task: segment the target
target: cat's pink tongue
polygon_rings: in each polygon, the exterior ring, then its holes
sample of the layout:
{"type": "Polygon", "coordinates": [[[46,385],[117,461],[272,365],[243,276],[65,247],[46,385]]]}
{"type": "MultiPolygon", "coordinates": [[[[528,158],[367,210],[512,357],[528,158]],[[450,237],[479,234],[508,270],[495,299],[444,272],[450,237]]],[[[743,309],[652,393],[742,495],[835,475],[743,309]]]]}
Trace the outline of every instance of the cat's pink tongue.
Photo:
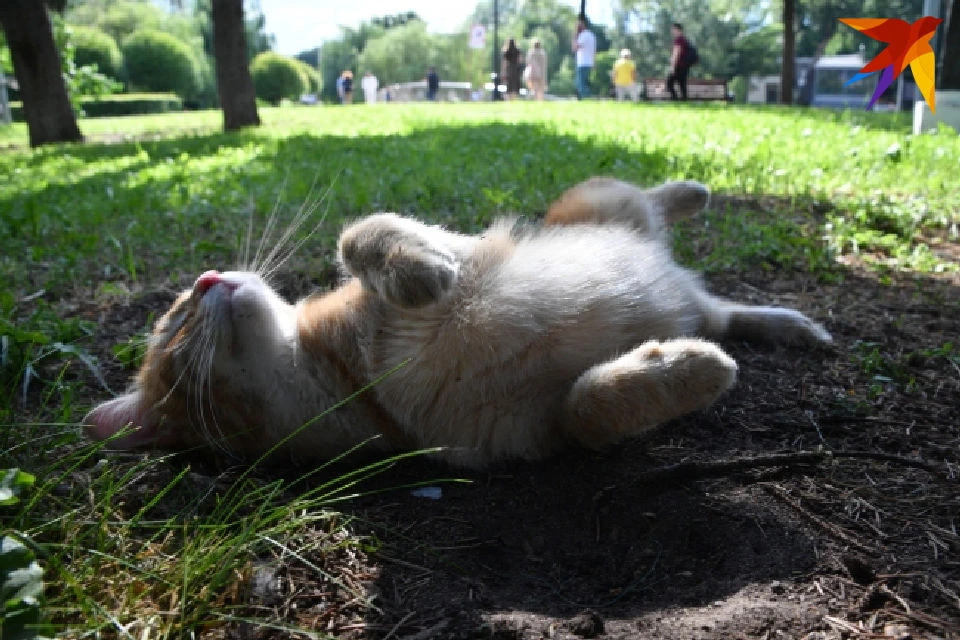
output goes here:
{"type": "Polygon", "coordinates": [[[203,294],[215,285],[221,282],[221,274],[215,270],[209,270],[200,275],[195,284],[195,289],[197,289],[200,294],[203,294]]]}

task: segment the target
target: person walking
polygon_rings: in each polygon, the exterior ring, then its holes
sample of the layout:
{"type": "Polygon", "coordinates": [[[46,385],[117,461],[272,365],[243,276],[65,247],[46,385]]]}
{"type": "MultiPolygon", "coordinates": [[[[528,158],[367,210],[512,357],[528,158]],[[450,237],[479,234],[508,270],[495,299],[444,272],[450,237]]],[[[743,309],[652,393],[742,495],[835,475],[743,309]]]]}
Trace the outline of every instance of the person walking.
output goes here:
{"type": "Polygon", "coordinates": [[[588,23],[585,15],[578,18],[575,38],[573,44],[573,49],[576,59],[576,86],[578,99],[588,98],[590,94],[589,83],[590,74],[594,64],[596,49],[596,37],[588,27],[588,23]]]}
{"type": "Polygon", "coordinates": [[[372,104],[376,103],[377,99],[379,85],[377,77],[368,69],[361,80],[361,88],[363,92],[365,101],[368,104],[372,104]]]}
{"type": "Polygon", "coordinates": [[[547,55],[539,38],[535,38],[532,42],[532,47],[528,52],[526,59],[526,67],[524,72],[526,75],[528,89],[532,92],[536,100],[541,101],[544,99],[547,83],[547,76],[548,70],[547,59],[547,55]]]}
{"type": "Polygon", "coordinates": [[[509,38],[502,51],[501,73],[507,88],[506,91],[508,100],[518,97],[521,85],[521,52],[517,46],[514,38],[509,38]]]}
{"type": "Polygon", "coordinates": [[[438,98],[440,81],[436,66],[430,66],[426,75],[427,89],[427,99],[431,101],[436,101],[438,98]]]}
{"type": "Polygon", "coordinates": [[[342,74],[342,103],[346,105],[352,104],[353,100],[353,74],[351,70],[344,70],[342,74]]]}
{"type": "Polygon", "coordinates": [[[633,102],[638,102],[639,98],[639,86],[637,82],[636,66],[632,58],[632,54],[629,49],[625,48],[621,50],[618,60],[615,63],[612,71],[616,97],[617,101],[624,101],[629,94],[633,102]]]}
{"type": "Polygon", "coordinates": [[[666,84],[672,99],[677,101],[678,97],[674,85],[679,85],[681,100],[687,101],[687,78],[690,67],[689,56],[690,44],[684,34],[682,24],[674,22],[671,28],[673,39],[670,66],[670,73],[667,78],[666,84]]]}

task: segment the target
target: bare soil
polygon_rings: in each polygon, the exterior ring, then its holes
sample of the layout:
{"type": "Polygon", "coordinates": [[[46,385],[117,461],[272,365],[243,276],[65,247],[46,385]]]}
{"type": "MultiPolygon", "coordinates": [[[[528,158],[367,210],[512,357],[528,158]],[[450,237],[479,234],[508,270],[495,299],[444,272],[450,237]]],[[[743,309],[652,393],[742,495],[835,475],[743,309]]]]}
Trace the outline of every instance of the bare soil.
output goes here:
{"type": "MultiPolygon", "coordinates": [[[[428,482],[442,491],[439,499],[421,497],[402,487],[339,504],[351,532],[368,537],[363,548],[283,560],[267,558],[252,575],[248,598],[252,614],[345,638],[414,639],[655,638],[714,640],[738,638],[960,639],[960,314],[960,286],[956,279],[896,276],[884,283],[853,266],[841,284],[818,284],[801,275],[753,274],[710,279],[710,289],[737,300],[795,307],[824,322],[837,341],[831,350],[798,350],[733,343],[723,345],[741,364],[738,386],[708,410],[672,422],[648,438],[601,452],[571,451],[543,462],[509,464],[478,474],[466,474],[423,461],[405,461],[365,488],[383,489],[451,477],[466,477],[471,483],[428,482]],[[666,482],[651,480],[649,472],[679,463],[704,463],[815,450],[863,453],[863,457],[746,465],[736,469],[675,472],[666,482]],[[373,596],[371,608],[355,597],[351,588],[373,596]]],[[[144,328],[148,315],[164,309],[173,294],[155,291],[100,312],[104,363],[109,346],[144,328]]],[[[217,632],[231,638],[281,638],[290,632],[241,624],[217,632]]],[[[120,387],[127,372],[107,371],[120,387]]],[[[291,281],[291,293],[305,285],[291,281]]]]}

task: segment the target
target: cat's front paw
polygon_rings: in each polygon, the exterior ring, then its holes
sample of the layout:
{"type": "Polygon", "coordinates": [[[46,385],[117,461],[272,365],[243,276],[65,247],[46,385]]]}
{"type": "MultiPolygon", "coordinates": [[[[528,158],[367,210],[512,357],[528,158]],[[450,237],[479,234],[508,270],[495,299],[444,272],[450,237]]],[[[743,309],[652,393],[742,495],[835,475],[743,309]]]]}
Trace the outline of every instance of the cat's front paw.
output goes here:
{"type": "Polygon", "coordinates": [[[386,257],[379,289],[380,295],[393,304],[405,307],[420,307],[437,302],[452,288],[458,279],[459,266],[454,255],[440,248],[423,243],[406,243],[395,247],[386,257]]]}
{"type": "Polygon", "coordinates": [[[443,245],[432,239],[430,229],[414,221],[401,218],[393,214],[377,214],[366,218],[348,227],[340,237],[339,253],[342,264],[350,274],[360,278],[364,285],[392,304],[405,307],[420,307],[439,301],[457,280],[459,264],[455,255],[443,245]]]}

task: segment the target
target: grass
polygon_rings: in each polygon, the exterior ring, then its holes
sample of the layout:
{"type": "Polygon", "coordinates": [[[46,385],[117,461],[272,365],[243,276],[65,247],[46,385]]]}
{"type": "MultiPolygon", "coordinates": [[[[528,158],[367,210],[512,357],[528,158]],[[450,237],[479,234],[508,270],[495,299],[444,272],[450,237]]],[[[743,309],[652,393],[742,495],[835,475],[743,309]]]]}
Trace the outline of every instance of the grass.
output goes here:
{"type": "MultiPolygon", "coordinates": [[[[327,219],[287,268],[322,286],[327,281],[336,234],[344,220],[380,209],[413,214],[467,231],[478,230],[503,212],[538,216],[563,189],[594,174],[608,174],[646,185],[676,178],[707,182],[716,195],[713,211],[676,229],[677,257],[709,273],[803,272],[820,281],[840,281],[853,265],[881,279],[896,273],[955,278],[959,266],[940,243],[956,242],[960,223],[960,139],[949,130],[913,138],[904,120],[884,115],[789,109],[596,103],[511,104],[409,105],[261,109],[264,127],[231,135],[219,133],[220,113],[208,112],[82,121],[89,143],[28,150],[22,124],[0,129],[0,248],[0,468],[23,468],[38,477],[3,514],[10,530],[35,547],[48,583],[43,615],[71,635],[98,633],[126,637],[159,637],[211,631],[249,613],[238,592],[277,557],[295,557],[323,580],[337,582],[324,568],[339,555],[362,554],[365,542],[334,512],[335,500],[357,490],[355,481],[380,467],[302,485],[247,475],[221,482],[200,480],[164,458],[110,458],[78,437],[77,423],[93,401],[105,396],[92,353],[110,353],[125,366],[136,366],[138,344],[124,335],[105,348],[96,344],[99,312],[159,286],[181,287],[207,268],[229,268],[238,260],[250,220],[259,231],[273,210],[288,221],[303,202],[322,198],[327,219]]],[[[890,358],[865,342],[852,356],[865,373],[897,379],[890,358]]],[[[368,604],[358,592],[358,610],[368,604]]]]}

